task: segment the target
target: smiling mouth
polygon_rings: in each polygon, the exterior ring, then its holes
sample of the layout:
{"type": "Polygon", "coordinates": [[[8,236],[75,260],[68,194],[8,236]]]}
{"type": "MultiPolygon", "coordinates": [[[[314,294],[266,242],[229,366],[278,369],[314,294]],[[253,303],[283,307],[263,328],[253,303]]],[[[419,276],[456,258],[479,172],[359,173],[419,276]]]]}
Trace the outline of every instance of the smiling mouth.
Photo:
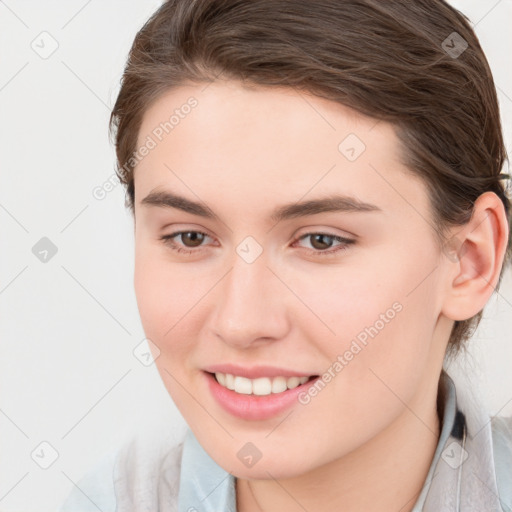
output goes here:
{"type": "Polygon", "coordinates": [[[262,396],[273,394],[278,394],[302,385],[318,377],[318,375],[306,376],[301,377],[297,376],[287,377],[283,376],[269,377],[262,377],[253,379],[226,373],[217,372],[213,373],[209,372],[221,386],[234,392],[240,394],[262,396]]]}

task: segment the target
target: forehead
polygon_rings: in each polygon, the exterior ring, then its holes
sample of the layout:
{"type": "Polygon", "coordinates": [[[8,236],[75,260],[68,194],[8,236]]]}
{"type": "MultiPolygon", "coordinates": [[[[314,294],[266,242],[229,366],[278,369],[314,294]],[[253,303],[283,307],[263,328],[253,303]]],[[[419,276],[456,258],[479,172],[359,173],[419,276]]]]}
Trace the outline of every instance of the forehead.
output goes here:
{"type": "Polygon", "coordinates": [[[341,104],[288,87],[263,87],[250,85],[235,81],[218,81],[207,84],[181,86],[164,93],[145,111],[138,137],[138,147],[142,144],[146,135],[154,132],[156,138],[167,138],[171,133],[175,137],[181,134],[189,136],[196,132],[205,141],[221,138],[224,134],[230,137],[236,132],[238,140],[249,137],[248,142],[256,136],[259,141],[265,140],[274,141],[277,135],[282,142],[310,141],[307,147],[320,148],[319,143],[323,141],[326,148],[335,143],[346,130],[353,130],[363,137],[379,125],[375,134],[391,139],[396,139],[391,125],[377,122],[374,118],[367,117],[341,104]],[[193,121],[185,122],[188,117],[193,121]]]}
{"type": "Polygon", "coordinates": [[[178,190],[189,197],[218,198],[232,200],[245,198],[245,205],[257,211],[271,202],[276,204],[331,192],[344,193],[363,201],[373,203],[384,209],[388,206],[410,208],[410,201],[426,206],[424,185],[401,164],[401,148],[392,125],[362,115],[343,105],[289,88],[248,87],[238,82],[225,81],[206,84],[183,86],[169,91],[160,97],[145,113],[138,136],[137,147],[152,146],[137,163],[135,173],[136,203],[157,187],[178,190]],[[403,201],[402,194],[406,194],[411,200],[403,201]]]}

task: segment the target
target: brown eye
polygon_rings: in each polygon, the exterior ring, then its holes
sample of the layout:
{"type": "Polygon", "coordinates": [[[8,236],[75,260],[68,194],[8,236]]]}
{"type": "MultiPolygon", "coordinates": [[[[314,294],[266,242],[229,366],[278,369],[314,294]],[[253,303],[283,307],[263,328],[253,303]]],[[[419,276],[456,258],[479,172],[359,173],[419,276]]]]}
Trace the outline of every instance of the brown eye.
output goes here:
{"type": "Polygon", "coordinates": [[[200,246],[204,239],[204,234],[200,232],[194,231],[190,231],[188,232],[184,232],[180,233],[181,240],[185,246],[190,247],[195,247],[200,246]]]}
{"type": "Polygon", "coordinates": [[[335,237],[333,236],[328,235],[324,234],[315,234],[313,235],[309,235],[311,240],[311,245],[316,249],[322,250],[330,248],[332,246],[332,242],[335,237]],[[325,240],[328,239],[327,241],[325,240]]]}
{"type": "Polygon", "coordinates": [[[342,251],[347,250],[350,245],[355,243],[355,240],[331,234],[318,232],[303,234],[297,241],[298,242],[305,240],[308,240],[311,247],[303,247],[310,255],[326,256],[333,256],[342,251]],[[334,241],[339,243],[337,245],[333,245],[334,241]]]}
{"type": "Polygon", "coordinates": [[[184,254],[190,254],[198,252],[205,247],[201,244],[208,235],[204,233],[196,231],[181,231],[160,237],[164,244],[176,252],[184,254]],[[180,237],[182,241],[178,241],[180,237]]]}

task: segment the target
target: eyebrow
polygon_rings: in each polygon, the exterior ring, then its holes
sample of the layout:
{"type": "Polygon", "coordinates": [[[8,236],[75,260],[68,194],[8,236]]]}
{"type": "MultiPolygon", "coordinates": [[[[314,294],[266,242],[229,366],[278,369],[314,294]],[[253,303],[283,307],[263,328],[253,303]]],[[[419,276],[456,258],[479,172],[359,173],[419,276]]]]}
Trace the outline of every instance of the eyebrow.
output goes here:
{"type": "MultiPolygon", "coordinates": [[[[356,198],[348,196],[335,194],[322,198],[316,199],[282,205],[273,210],[268,219],[273,222],[279,222],[285,220],[313,215],[326,212],[362,212],[383,211],[378,206],[369,203],[363,202],[356,198]]],[[[141,200],[141,205],[148,206],[166,208],[175,208],[191,214],[210,219],[214,219],[218,220],[218,216],[206,205],[166,191],[152,191],[146,197],[141,200]]]]}

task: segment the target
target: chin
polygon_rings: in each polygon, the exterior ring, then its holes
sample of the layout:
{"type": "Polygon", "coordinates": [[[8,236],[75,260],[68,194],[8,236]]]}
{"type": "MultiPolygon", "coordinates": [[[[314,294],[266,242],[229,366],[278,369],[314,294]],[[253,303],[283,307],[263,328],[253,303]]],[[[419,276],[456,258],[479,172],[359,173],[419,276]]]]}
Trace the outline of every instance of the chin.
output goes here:
{"type": "MultiPolygon", "coordinates": [[[[252,480],[281,479],[294,478],[313,469],[311,456],[307,456],[307,460],[295,460],[288,457],[289,453],[281,453],[277,450],[270,452],[271,448],[262,448],[260,452],[262,457],[250,466],[250,461],[246,463],[243,462],[243,452],[239,458],[238,453],[245,444],[239,439],[233,439],[233,446],[220,445],[217,443],[208,443],[207,447],[207,451],[215,462],[226,471],[238,478],[252,480]]],[[[298,450],[296,454],[302,456],[307,455],[298,450]]]]}

